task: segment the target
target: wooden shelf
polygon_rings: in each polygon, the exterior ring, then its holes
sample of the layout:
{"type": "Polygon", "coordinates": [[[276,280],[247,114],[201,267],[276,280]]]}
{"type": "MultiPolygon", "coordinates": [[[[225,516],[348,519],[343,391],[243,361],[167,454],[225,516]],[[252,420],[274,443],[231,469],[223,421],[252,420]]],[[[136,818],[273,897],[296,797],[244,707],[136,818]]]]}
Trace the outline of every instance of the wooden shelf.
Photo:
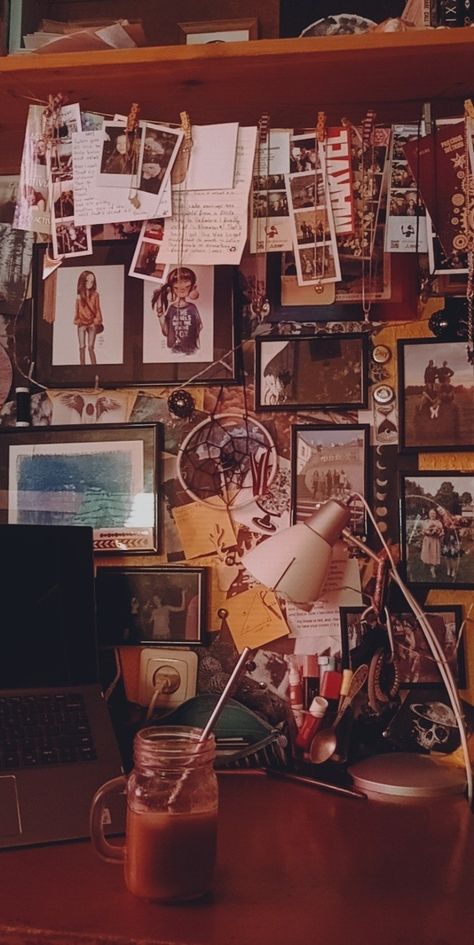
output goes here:
{"type": "Polygon", "coordinates": [[[368,106],[376,108],[377,120],[412,120],[418,118],[422,101],[433,101],[440,116],[462,107],[463,98],[474,93],[474,29],[419,30],[395,34],[367,34],[321,38],[265,40],[231,44],[145,48],[82,53],[17,55],[0,58],[0,129],[2,137],[0,170],[11,173],[18,169],[28,102],[47,99],[49,92],[65,91],[71,102],[79,101],[83,108],[109,113],[126,110],[132,101],[139,101],[144,119],[179,121],[179,111],[186,109],[195,123],[232,120],[254,124],[264,110],[270,111],[272,127],[291,127],[314,124],[318,108],[324,108],[333,120],[345,115],[355,122],[362,118],[368,106]]]}

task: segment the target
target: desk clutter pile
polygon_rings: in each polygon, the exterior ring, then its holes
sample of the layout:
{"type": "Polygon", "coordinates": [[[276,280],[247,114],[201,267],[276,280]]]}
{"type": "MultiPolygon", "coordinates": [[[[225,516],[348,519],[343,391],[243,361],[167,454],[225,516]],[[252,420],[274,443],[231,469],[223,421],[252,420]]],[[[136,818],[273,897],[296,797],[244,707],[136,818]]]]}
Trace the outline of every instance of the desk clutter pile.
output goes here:
{"type": "MultiPolygon", "coordinates": [[[[381,751],[439,752],[457,761],[458,727],[437,665],[417,617],[363,548],[384,538],[424,610],[458,688],[466,688],[465,630],[471,622],[467,592],[474,587],[474,468],[472,463],[474,238],[472,201],[474,166],[472,103],[462,112],[434,121],[428,106],[415,124],[381,125],[371,109],[361,123],[332,123],[318,110],[313,128],[275,129],[267,113],[245,128],[234,122],[197,126],[184,110],[175,124],[140,114],[139,104],[124,103],[124,113],[105,117],[53,93],[47,104],[30,104],[19,175],[1,178],[0,246],[1,378],[0,486],[6,497],[1,521],[31,524],[86,524],[94,527],[99,640],[103,653],[140,647],[173,647],[198,654],[196,698],[221,692],[239,652],[248,645],[254,653],[234,697],[263,718],[281,753],[283,732],[290,757],[337,765],[381,751]],[[301,606],[255,580],[244,565],[245,554],[292,524],[304,523],[330,498],[350,504],[350,532],[359,542],[350,551],[338,541],[322,597],[301,606]],[[330,754],[313,737],[336,719],[338,736],[330,754]]],[[[232,758],[232,733],[225,731],[220,756],[232,758]]],[[[146,708],[151,694],[128,696],[146,708]]],[[[465,723],[470,732],[473,713],[465,702],[465,723]]],[[[236,730],[233,748],[246,755],[236,730]]]]}

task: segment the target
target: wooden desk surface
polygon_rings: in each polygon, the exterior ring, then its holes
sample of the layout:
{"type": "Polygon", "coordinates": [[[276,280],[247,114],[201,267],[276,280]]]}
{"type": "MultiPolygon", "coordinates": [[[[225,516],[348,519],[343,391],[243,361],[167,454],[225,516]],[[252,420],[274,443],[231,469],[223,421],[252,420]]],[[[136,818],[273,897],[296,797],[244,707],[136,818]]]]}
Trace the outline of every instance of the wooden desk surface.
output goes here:
{"type": "MultiPolygon", "coordinates": [[[[105,864],[96,856],[88,842],[0,852],[0,944],[11,939],[2,935],[2,929],[18,926],[88,935],[108,935],[130,943],[143,939],[162,945],[339,945],[463,945],[472,940],[474,925],[474,819],[463,797],[435,801],[426,806],[407,806],[370,800],[357,800],[329,794],[302,785],[271,781],[264,776],[241,775],[221,777],[221,806],[218,868],[212,898],[184,906],[162,906],[138,900],[124,889],[121,866],[105,864]]],[[[34,937],[35,945],[50,939],[34,937]]],[[[30,938],[17,938],[21,945],[30,938]]]]}

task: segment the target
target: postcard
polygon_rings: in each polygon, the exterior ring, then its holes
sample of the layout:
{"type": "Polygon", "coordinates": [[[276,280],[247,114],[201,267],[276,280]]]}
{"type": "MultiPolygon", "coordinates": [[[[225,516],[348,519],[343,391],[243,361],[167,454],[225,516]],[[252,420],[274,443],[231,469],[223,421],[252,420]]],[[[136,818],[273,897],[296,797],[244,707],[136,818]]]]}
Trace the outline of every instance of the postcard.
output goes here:
{"type": "Polygon", "coordinates": [[[226,190],[233,189],[238,131],[239,126],[237,122],[210,125],[192,125],[192,145],[186,179],[186,189],[191,190],[226,190]]]}

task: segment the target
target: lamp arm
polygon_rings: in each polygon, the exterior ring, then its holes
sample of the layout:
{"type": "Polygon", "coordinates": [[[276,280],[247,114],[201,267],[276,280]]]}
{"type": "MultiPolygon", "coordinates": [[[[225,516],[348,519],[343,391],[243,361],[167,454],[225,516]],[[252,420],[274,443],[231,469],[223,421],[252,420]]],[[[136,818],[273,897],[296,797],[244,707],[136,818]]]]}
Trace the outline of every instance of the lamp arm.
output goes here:
{"type": "Polygon", "coordinates": [[[369,547],[363,542],[351,533],[349,529],[344,528],[342,532],[342,536],[346,543],[352,545],[362,551],[365,555],[369,557],[378,563],[380,562],[379,556],[369,547]]]}
{"type": "MultiPolygon", "coordinates": [[[[355,493],[363,503],[378,535],[389,561],[389,573],[402,592],[411,610],[417,618],[428,645],[439,669],[440,674],[445,685],[458,726],[463,754],[467,783],[467,796],[469,804],[472,808],[473,796],[473,775],[461,705],[456,684],[453,675],[439,641],[422,608],[406,586],[399,574],[391,551],[379,529],[369,505],[362,495],[355,493]]],[[[379,556],[352,534],[348,529],[344,529],[341,534],[344,540],[363,551],[368,556],[379,563],[379,556]]]]}

